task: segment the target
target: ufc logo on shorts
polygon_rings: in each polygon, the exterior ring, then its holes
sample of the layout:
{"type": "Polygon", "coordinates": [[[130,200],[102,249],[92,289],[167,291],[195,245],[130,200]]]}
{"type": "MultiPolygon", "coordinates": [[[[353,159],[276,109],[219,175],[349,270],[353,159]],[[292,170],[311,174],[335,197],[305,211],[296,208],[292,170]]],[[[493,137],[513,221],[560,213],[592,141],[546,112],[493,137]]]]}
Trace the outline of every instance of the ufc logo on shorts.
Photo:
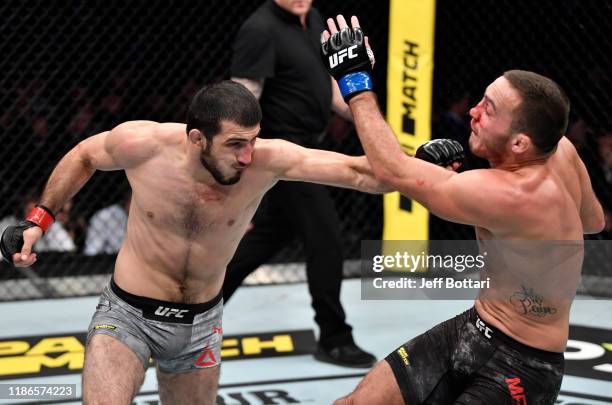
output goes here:
{"type": "Polygon", "coordinates": [[[478,329],[479,330],[484,333],[485,336],[490,339],[492,337],[491,334],[492,330],[484,324],[484,323],[481,319],[477,317],[475,324],[475,325],[478,329]]]}
{"type": "Polygon", "coordinates": [[[342,63],[348,54],[348,59],[352,59],[358,56],[354,52],[358,45],[354,45],[346,49],[343,49],[336,53],[335,53],[329,57],[330,67],[333,68],[337,66],[342,63]]]}
{"type": "Polygon", "coordinates": [[[160,306],[159,306],[155,312],[155,315],[169,317],[173,316],[177,318],[184,318],[183,314],[189,311],[190,310],[182,310],[160,306]]]}

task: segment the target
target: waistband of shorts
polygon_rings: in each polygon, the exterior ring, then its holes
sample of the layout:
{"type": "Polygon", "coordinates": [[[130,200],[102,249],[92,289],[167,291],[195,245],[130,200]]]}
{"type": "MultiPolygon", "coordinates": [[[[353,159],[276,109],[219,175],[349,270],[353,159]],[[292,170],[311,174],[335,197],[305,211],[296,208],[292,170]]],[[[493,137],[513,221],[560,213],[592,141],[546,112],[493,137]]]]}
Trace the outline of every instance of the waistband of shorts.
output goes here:
{"type": "Polygon", "coordinates": [[[146,297],[134,295],[121,289],[114,281],[113,277],[111,276],[110,285],[112,292],[125,302],[132,306],[145,311],[153,307],[169,307],[181,310],[187,310],[193,315],[205,312],[216,306],[221,300],[223,296],[222,289],[217,296],[207,302],[195,304],[190,304],[178,303],[154,299],[146,297]]]}
{"type": "Polygon", "coordinates": [[[479,315],[475,307],[472,307],[469,311],[469,318],[471,323],[475,325],[478,331],[486,338],[496,345],[504,344],[516,350],[520,353],[525,355],[530,356],[552,363],[562,363],[564,360],[564,353],[547,351],[529,346],[522,343],[507,335],[495,327],[485,322],[479,315]]]}

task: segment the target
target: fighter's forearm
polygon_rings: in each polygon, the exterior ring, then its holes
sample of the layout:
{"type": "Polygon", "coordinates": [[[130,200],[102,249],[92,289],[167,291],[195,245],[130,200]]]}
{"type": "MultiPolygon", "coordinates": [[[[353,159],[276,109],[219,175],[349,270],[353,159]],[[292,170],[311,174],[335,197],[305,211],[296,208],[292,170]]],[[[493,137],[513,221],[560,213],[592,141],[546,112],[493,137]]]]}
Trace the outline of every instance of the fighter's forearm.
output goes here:
{"type": "Polygon", "coordinates": [[[332,77],[332,111],[344,119],[353,122],[353,117],[350,109],[348,105],[344,100],[339,89],[336,81],[332,77]]]}
{"type": "Polygon", "coordinates": [[[81,153],[80,146],[77,145],[63,157],[54,169],[44,189],[40,203],[54,212],[57,212],[64,204],[68,200],[74,196],[90,178],[94,174],[95,170],[90,161],[81,153]]]}
{"type": "Polygon", "coordinates": [[[455,175],[456,173],[425,161],[405,155],[395,135],[378,108],[374,94],[366,92],[356,96],[349,103],[354,116],[356,129],[367,156],[368,160],[377,179],[387,186],[428,206],[437,193],[436,186],[441,185],[455,175]]]}
{"type": "Polygon", "coordinates": [[[354,188],[363,192],[375,194],[379,194],[393,191],[393,189],[375,177],[371,167],[366,157],[364,156],[352,158],[351,169],[357,174],[354,188]]]}
{"type": "Polygon", "coordinates": [[[401,173],[401,164],[404,154],[392,130],[380,112],[374,93],[369,92],[365,92],[354,97],[350,102],[350,106],[353,116],[357,132],[373,170],[375,174],[378,178],[388,178],[401,173]]]}

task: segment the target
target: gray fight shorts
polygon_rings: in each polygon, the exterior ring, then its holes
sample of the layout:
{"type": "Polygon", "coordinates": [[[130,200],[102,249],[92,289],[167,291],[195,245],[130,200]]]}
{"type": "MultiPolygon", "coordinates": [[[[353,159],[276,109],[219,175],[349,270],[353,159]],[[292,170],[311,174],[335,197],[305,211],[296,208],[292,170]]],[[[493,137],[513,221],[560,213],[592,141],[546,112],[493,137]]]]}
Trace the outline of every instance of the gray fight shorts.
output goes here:
{"type": "Polygon", "coordinates": [[[177,373],[218,366],[221,362],[220,355],[222,340],[222,315],[223,307],[222,292],[216,297],[208,302],[200,304],[181,304],[152,299],[131,294],[119,288],[111,277],[111,282],[103,291],[88,329],[87,343],[95,334],[103,334],[111,336],[128,346],[138,357],[146,370],[151,358],[155,359],[160,370],[167,373],[177,373]]]}

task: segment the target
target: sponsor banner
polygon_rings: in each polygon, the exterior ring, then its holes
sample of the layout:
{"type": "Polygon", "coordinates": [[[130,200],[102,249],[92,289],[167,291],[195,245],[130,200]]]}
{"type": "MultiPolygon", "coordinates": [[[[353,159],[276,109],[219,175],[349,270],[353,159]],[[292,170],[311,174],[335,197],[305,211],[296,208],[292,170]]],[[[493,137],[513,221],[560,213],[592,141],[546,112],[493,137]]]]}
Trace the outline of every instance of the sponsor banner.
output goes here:
{"type": "MultiPolygon", "coordinates": [[[[70,333],[72,334],[30,336],[0,340],[0,380],[81,373],[83,367],[86,333],[70,333]]],[[[316,344],[313,330],[297,330],[293,331],[285,331],[224,336],[221,352],[222,361],[302,355],[314,353],[316,344]]],[[[101,324],[98,328],[113,329],[115,325],[101,324]]]]}
{"type": "MultiPolygon", "coordinates": [[[[0,340],[0,380],[81,373],[83,365],[84,344],[86,333],[22,337],[0,340]]],[[[565,354],[566,362],[565,374],[574,376],[612,382],[612,330],[571,325],[567,349],[565,354]]],[[[313,330],[296,330],[264,333],[224,336],[222,354],[222,361],[313,354],[316,345],[313,330]]]]}
{"type": "MultiPolygon", "coordinates": [[[[431,139],[431,120],[435,17],[435,0],[391,0],[389,18],[389,44],[387,84],[387,119],[404,150],[411,155],[415,154],[417,147],[431,139]]],[[[384,195],[384,223],[383,240],[411,239],[427,240],[429,215],[426,209],[419,204],[395,192],[384,195]]]]}

